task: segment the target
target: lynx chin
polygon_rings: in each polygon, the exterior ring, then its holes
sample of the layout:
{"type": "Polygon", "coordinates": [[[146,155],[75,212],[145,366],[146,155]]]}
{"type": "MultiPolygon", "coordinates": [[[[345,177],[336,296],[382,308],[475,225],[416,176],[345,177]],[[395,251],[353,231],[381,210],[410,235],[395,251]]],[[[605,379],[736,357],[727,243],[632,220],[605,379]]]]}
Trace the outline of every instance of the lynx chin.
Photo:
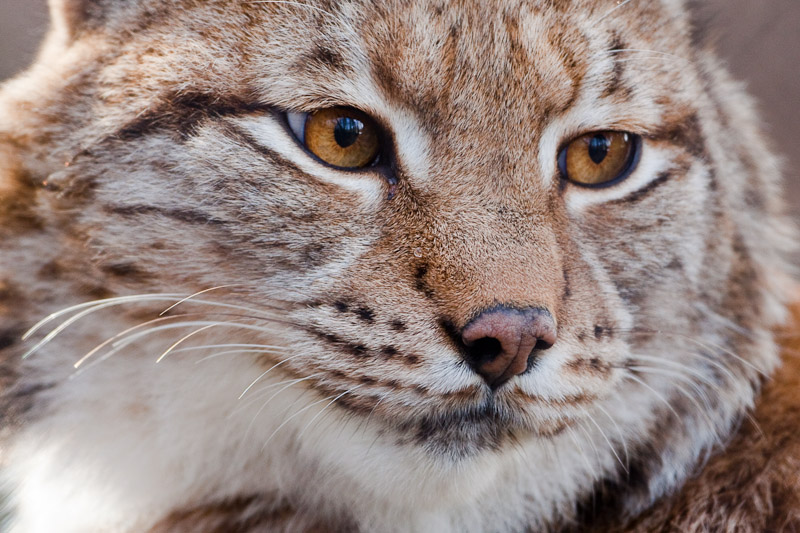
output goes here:
{"type": "Polygon", "coordinates": [[[52,27],[33,66],[0,88],[0,527],[12,533],[341,533],[490,533],[800,531],[800,325],[800,300],[789,261],[797,240],[782,200],[780,169],[749,98],[716,57],[684,0],[50,0],[52,27]]]}

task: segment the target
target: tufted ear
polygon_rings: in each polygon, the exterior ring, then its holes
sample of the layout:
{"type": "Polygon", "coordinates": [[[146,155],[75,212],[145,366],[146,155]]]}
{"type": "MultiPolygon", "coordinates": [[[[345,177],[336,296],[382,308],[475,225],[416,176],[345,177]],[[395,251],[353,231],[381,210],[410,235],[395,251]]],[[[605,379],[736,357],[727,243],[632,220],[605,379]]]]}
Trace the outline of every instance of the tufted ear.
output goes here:
{"type": "Polygon", "coordinates": [[[718,17],[720,8],[714,4],[703,0],[687,0],[685,6],[690,17],[691,31],[690,36],[694,45],[700,48],[708,46],[714,46],[719,38],[719,32],[715,23],[718,17]]]}
{"type": "Polygon", "coordinates": [[[85,31],[101,27],[110,10],[116,2],[112,0],[49,0],[49,4],[54,27],[65,32],[70,42],[85,31]]]}

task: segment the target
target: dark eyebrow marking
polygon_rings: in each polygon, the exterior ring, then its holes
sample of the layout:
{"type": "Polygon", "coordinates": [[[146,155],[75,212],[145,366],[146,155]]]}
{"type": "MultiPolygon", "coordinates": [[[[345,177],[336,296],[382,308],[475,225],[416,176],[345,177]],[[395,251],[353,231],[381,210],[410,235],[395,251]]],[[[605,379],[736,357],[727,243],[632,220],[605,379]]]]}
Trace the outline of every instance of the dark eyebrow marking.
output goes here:
{"type": "Polygon", "coordinates": [[[279,167],[279,170],[286,172],[301,172],[300,168],[289,160],[278,154],[275,150],[271,150],[263,145],[251,135],[233,123],[226,121],[218,126],[231,138],[251,149],[266,159],[273,165],[279,167]]]}
{"type": "Polygon", "coordinates": [[[269,111],[268,107],[237,96],[219,96],[196,91],[187,91],[179,93],[171,93],[161,98],[159,103],[153,108],[142,113],[135,119],[125,124],[107,138],[111,139],[130,140],[144,136],[158,130],[174,130],[180,139],[185,140],[191,136],[199,123],[210,118],[234,115],[239,115],[262,111],[269,111]]]}
{"type": "Polygon", "coordinates": [[[624,85],[625,69],[623,61],[617,60],[620,52],[627,49],[626,45],[619,36],[615,33],[611,44],[607,52],[613,63],[613,70],[609,73],[608,77],[605,81],[605,85],[602,93],[603,97],[608,97],[622,91],[629,93],[630,89],[624,85]]]}
{"type": "Polygon", "coordinates": [[[691,114],[679,117],[659,130],[651,134],[645,136],[645,138],[655,141],[665,141],[679,146],[683,148],[691,155],[706,161],[710,160],[707,150],[705,138],[702,129],[701,121],[695,112],[691,114]]]}
{"type": "Polygon", "coordinates": [[[321,68],[342,71],[347,69],[347,63],[344,57],[338,52],[323,44],[316,44],[307,53],[306,51],[292,67],[297,70],[315,70],[321,68]]]}

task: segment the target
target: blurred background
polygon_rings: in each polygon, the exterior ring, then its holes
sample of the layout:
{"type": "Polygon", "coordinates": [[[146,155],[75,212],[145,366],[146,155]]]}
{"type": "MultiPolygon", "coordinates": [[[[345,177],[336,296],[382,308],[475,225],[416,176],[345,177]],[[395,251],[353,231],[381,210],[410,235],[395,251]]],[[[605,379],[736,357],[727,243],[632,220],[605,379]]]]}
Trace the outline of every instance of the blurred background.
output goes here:
{"type": "MultiPolygon", "coordinates": [[[[737,77],[746,82],[750,90],[757,98],[771,138],[786,159],[785,173],[791,212],[800,220],[800,0],[699,0],[702,17],[717,40],[719,53],[728,61],[730,68],[737,77]]],[[[0,80],[6,79],[23,69],[33,58],[39,41],[47,26],[48,18],[45,0],[0,0],[0,80]]]]}

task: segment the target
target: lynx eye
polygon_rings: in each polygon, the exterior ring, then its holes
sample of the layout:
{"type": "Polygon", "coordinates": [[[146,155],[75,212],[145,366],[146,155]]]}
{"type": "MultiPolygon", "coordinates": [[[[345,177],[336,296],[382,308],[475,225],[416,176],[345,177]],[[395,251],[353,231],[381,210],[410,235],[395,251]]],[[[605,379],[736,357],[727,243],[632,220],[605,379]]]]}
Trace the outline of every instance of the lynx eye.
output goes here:
{"type": "Polygon", "coordinates": [[[362,112],[344,107],[333,107],[306,113],[287,112],[287,121],[298,140],[314,155],[327,164],[344,169],[356,169],[365,167],[377,161],[381,146],[379,128],[375,121],[362,112]]]}
{"type": "Polygon", "coordinates": [[[559,154],[559,166],[562,176],[566,179],[576,184],[587,187],[600,187],[609,186],[623,180],[630,175],[637,165],[641,144],[641,138],[636,135],[624,132],[605,131],[603,132],[593,132],[579,137],[571,141],[559,154]]]}

